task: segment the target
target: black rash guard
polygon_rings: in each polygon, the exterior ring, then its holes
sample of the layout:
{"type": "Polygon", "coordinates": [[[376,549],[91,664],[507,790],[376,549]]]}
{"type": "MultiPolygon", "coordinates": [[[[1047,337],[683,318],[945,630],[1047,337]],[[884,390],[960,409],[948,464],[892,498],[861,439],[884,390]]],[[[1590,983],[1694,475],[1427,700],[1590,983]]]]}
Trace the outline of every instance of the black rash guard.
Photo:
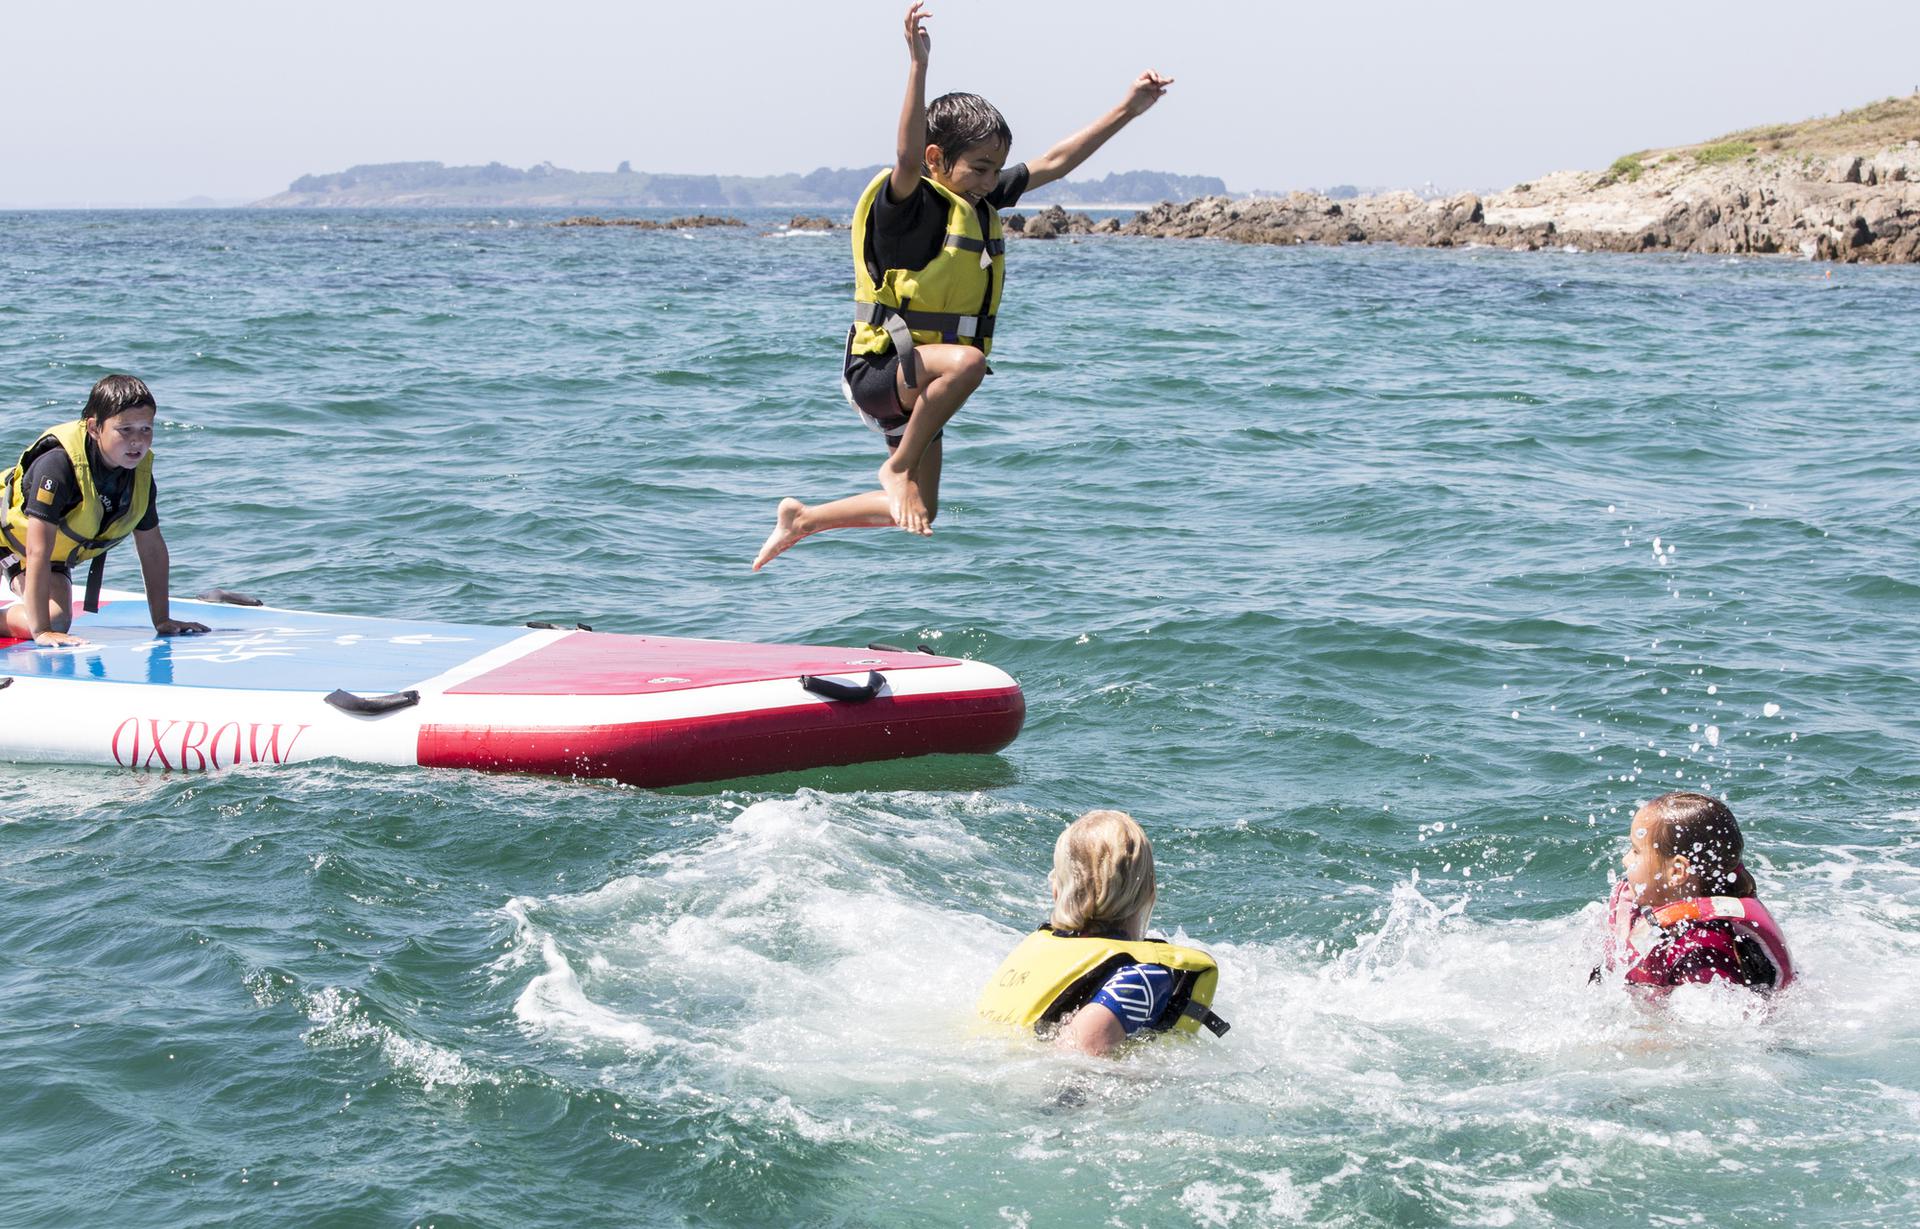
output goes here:
{"type": "MultiPolygon", "coordinates": [[[[920,269],[932,263],[945,245],[949,207],[948,200],[923,179],[906,201],[892,202],[889,189],[880,190],[874,202],[870,230],[873,253],[882,269],[920,269]]],[[[983,203],[995,211],[1013,207],[1027,188],[1029,172],[1025,163],[1004,169],[983,203]]]]}

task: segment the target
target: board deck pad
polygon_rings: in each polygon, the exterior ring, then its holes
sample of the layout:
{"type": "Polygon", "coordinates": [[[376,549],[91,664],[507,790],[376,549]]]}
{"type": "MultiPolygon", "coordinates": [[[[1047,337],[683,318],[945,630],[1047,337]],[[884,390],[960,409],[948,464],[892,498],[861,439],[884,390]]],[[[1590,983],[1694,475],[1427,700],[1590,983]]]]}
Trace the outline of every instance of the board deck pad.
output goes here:
{"type": "Polygon", "coordinates": [[[98,612],[77,611],[72,630],[89,644],[52,649],[10,639],[0,651],[0,675],[187,687],[330,692],[337,688],[372,694],[398,691],[445,672],[525,635],[526,629],[336,615],[176,600],[170,604],[174,618],[205,623],[213,630],[206,634],[156,637],[144,599],[103,601],[98,612]]]}
{"type": "Polygon", "coordinates": [[[551,695],[630,695],[789,677],[798,674],[839,676],[876,670],[895,671],[935,666],[950,660],[922,654],[811,646],[781,645],[608,634],[581,631],[448,689],[448,694],[551,695]]]}

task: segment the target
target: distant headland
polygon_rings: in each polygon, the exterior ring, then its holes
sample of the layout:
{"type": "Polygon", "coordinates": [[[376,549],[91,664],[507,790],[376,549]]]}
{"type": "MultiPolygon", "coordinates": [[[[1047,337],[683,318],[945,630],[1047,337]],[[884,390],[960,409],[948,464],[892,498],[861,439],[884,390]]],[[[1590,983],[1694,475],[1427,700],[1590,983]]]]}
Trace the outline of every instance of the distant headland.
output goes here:
{"type": "MultiPolygon", "coordinates": [[[[1920,263],[1920,94],[1889,99],[1831,117],[1745,129],[1702,143],[1624,154],[1603,171],[1559,171],[1484,197],[1471,193],[1431,200],[1404,191],[1340,200],[1316,192],[1237,200],[1220,196],[1154,207],[1115,232],[1156,237],[1207,237],[1266,244],[1386,242],[1418,246],[1571,247],[1590,250],[1747,254],[1784,253],[1845,262],[1920,263]]],[[[1094,228],[1089,220],[1052,216],[1043,230],[1065,234],[1094,228]]]]}
{"type": "MultiPolygon", "coordinates": [[[[818,169],[808,173],[755,177],[637,172],[624,162],[613,172],[573,171],[545,163],[523,169],[493,163],[482,166],[446,166],[437,162],[405,162],[356,166],[336,173],[301,176],[284,192],[252,203],[260,208],[471,207],[526,208],[848,208],[881,167],[818,169]]],[[[1121,207],[1227,193],[1221,178],[1131,170],[1095,180],[1066,181],[1046,186],[1024,198],[1036,204],[1061,203],[1092,207],[1121,207]]]]}
{"type": "MultiPolygon", "coordinates": [[[[1497,192],[1438,195],[1405,191],[1358,195],[1351,189],[1231,197],[1220,178],[1137,171],[1051,185],[1022,199],[1040,213],[1008,217],[1008,230],[1029,239],[1090,234],[1219,239],[1256,244],[1392,243],[1415,246],[1798,255],[1845,262],[1920,263],[1920,94],[1887,99],[1830,117],[1749,128],[1700,143],[1626,153],[1603,170],[1553,172],[1497,192]],[[1120,209],[1158,200],[1129,221],[1070,213],[1061,206],[1120,209]]],[[[569,171],[546,164],[522,170],[497,164],[461,167],[423,162],[360,166],[332,174],[304,176],[255,207],[324,207],[785,208],[829,210],[833,219],[802,219],[826,225],[844,222],[849,205],[880,168],[822,168],[806,174],[748,177],[638,173],[625,163],[611,173],[569,171]]]]}

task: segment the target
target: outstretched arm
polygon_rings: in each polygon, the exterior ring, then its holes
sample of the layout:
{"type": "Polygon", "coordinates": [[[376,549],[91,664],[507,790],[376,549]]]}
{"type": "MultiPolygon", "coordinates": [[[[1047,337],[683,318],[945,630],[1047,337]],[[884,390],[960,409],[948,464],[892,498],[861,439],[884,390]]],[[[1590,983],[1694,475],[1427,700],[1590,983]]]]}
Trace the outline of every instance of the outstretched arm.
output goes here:
{"type": "Polygon", "coordinates": [[[1039,157],[1028,161],[1028,191],[1064,177],[1079,166],[1127,123],[1153,106],[1174,80],[1149,70],[1138,77],[1121,103],[1084,129],[1060,141],[1039,157]]]}
{"type": "Polygon", "coordinates": [[[899,123],[896,158],[890,177],[889,194],[893,201],[904,201],[916,191],[921,181],[926,153],[925,82],[930,49],[930,38],[923,23],[930,14],[923,12],[922,0],[916,0],[908,10],[905,21],[905,33],[910,55],[909,75],[899,123]]]}
{"type": "Polygon", "coordinates": [[[150,529],[136,531],[134,535],[136,551],[140,560],[151,619],[156,632],[161,635],[205,632],[210,629],[206,625],[193,621],[176,620],[170,617],[170,556],[158,526],[150,529]]]}

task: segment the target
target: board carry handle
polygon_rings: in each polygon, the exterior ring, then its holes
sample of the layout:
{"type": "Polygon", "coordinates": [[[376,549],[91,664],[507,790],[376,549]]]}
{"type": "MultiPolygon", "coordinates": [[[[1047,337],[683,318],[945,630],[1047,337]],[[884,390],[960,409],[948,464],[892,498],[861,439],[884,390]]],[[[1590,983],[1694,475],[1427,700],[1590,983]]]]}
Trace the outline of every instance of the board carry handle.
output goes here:
{"type": "MultiPolygon", "coordinates": [[[[536,621],[527,621],[524,625],[530,629],[543,630],[560,630],[559,625],[548,621],[534,620],[536,621]]],[[[592,626],[577,621],[574,625],[574,630],[590,632],[594,630],[592,626]]]]}
{"type": "Polygon", "coordinates": [[[248,607],[258,607],[264,604],[261,600],[246,594],[221,588],[214,588],[198,594],[198,600],[214,603],[248,607]]]}
{"type": "Polygon", "coordinates": [[[800,685],[807,690],[828,699],[854,703],[866,702],[876,697],[886,681],[878,671],[869,671],[865,684],[854,684],[822,676],[804,675],[799,678],[800,685]]]}
{"type": "Polygon", "coordinates": [[[381,696],[363,697],[342,689],[337,689],[325,697],[326,703],[342,711],[359,715],[374,716],[381,715],[418,704],[421,698],[417,690],[410,689],[381,696]]]}

